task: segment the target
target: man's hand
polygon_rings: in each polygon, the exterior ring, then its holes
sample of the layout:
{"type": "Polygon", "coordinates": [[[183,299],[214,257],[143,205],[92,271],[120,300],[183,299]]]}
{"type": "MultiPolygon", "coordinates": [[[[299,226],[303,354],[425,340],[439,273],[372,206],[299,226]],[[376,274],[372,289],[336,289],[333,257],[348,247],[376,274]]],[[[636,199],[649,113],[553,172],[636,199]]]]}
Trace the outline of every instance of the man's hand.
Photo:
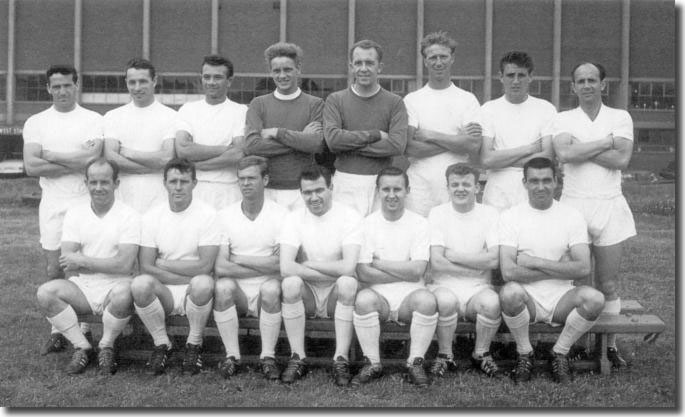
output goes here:
{"type": "Polygon", "coordinates": [[[470,136],[474,137],[478,137],[482,136],[482,128],[480,124],[473,122],[471,122],[466,125],[461,130],[470,136]]]}
{"type": "Polygon", "coordinates": [[[161,269],[165,269],[166,271],[165,264],[165,260],[161,258],[157,257],[155,261],[155,266],[161,269]]]}
{"type": "Polygon", "coordinates": [[[260,134],[263,139],[276,139],[278,134],[278,128],[267,128],[261,130],[260,134]]]}
{"type": "Polygon", "coordinates": [[[63,254],[59,257],[59,261],[60,265],[64,271],[76,271],[80,269],[83,265],[84,256],[76,251],[71,253],[63,254]]]}
{"type": "Polygon", "coordinates": [[[388,133],[384,131],[380,131],[381,139],[382,140],[387,140],[389,139],[389,135],[388,133]]]}
{"type": "Polygon", "coordinates": [[[517,261],[516,263],[520,266],[525,267],[531,269],[535,269],[537,264],[536,262],[536,258],[521,252],[517,256],[517,261]]]}
{"type": "Polygon", "coordinates": [[[542,142],[542,138],[539,138],[539,139],[532,143],[531,146],[532,153],[537,153],[542,152],[543,148],[542,142]]]}
{"type": "Polygon", "coordinates": [[[313,121],[306,125],[303,130],[303,133],[313,134],[317,133],[321,133],[323,132],[323,128],[322,123],[317,121],[313,121]]]}

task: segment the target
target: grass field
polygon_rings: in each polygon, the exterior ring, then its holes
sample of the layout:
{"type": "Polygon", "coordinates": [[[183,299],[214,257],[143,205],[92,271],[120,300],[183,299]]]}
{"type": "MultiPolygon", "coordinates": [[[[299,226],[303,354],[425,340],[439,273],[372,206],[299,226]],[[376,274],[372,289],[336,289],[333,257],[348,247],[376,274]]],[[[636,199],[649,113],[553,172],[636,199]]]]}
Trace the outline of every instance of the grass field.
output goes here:
{"type": "Polygon", "coordinates": [[[70,351],[41,357],[37,352],[48,334],[49,326],[36,307],[35,291],[45,278],[38,240],[37,208],[21,204],[21,196],[37,189],[36,180],[24,178],[0,181],[0,217],[2,224],[0,251],[0,332],[0,406],[9,407],[349,407],[677,407],[677,362],[675,262],[675,216],[655,214],[655,202],[668,207],[675,204],[675,184],[640,185],[627,183],[624,188],[634,212],[639,234],[627,244],[622,270],[622,296],[640,301],[648,311],[659,315],[666,322],[666,330],[654,344],[643,343],[640,337],[619,337],[619,344],[633,359],[632,368],[606,376],[587,373],[576,375],[574,384],[559,387],[546,374],[538,375],[532,382],[516,386],[508,379],[493,382],[471,371],[454,373],[425,391],[403,383],[399,373],[391,373],[381,380],[359,390],[340,389],[333,385],[327,369],[317,368],[305,379],[291,386],[269,383],[253,372],[246,372],[228,381],[222,380],[212,369],[194,377],[180,376],[175,367],[159,378],[142,374],[142,364],[123,365],[113,377],[100,377],[92,367],[81,376],[67,377],[62,371],[70,357],[70,351]]]}

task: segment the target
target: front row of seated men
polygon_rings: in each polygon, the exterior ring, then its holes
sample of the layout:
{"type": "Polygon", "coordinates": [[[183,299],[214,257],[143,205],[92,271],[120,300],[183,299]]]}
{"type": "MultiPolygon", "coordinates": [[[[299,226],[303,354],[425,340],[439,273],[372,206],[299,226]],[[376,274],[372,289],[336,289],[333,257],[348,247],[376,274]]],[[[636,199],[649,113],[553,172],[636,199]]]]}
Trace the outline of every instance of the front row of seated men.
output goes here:
{"type": "Polygon", "coordinates": [[[410,347],[407,362],[407,378],[419,387],[428,385],[423,359],[435,333],[440,349],[429,370],[434,377],[441,377],[453,363],[452,341],[459,317],[477,323],[473,364],[489,377],[502,375],[488,348],[503,319],[517,344],[518,358],[513,376],[516,381],[528,381],[534,364],[528,329],[532,321],[564,326],[553,348],[553,379],[565,383],[570,377],[567,355],[572,344],[593,326],[604,306],[604,295],[590,287],[573,285],[591,272],[586,222],[577,211],[554,200],[556,174],[553,162],[545,158],[534,158],[525,164],[523,181],[530,199],[500,215],[494,208],[476,202],[479,172],[463,162],[449,166],[445,175],[451,201],[434,208],[427,219],[404,208],[410,189],[406,173],[395,167],[382,169],[375,180],[382,207],[364,219],[353,209],[332,199],[331,175],[325,168],[314,166],[300,174],[300,191],[306,206],[291,212],[265,197],[264,190],[269,180],[266,159],[251,155],[240,160],[237,171],[242,200],[218,212],[192,195],[196,180],[193,163],[177,158],[166,165],[163,178],[169,201],[151,209],[141,217],[114,197],[119,182],[117,165],[101,158],[87,164],[85,179],[91,202],[71,208],[65,218],[60,263],[71,278],[46,282],[38,290],[38,302],[50,322],[76,348],[66,371],[72,375],[84,371],[95,351],[78,327],[77,314],[102,314],[103,332],[96,357],[101,373],[116,372],[114,343],[135,310],[154,340],[155,347],[146,367],[153,376],[164,372],[172,345],[165,326],[166,315],[186,315],[189,323],[182,373],[194,375],[203,368],[201,355],[204,327],[212,313],[227,355],[219,365],[219,373],[227,379],[239,369],[241,354],[238,339],[238,316],[258,316],[261,339],[260,370],[267,379],[290,383],[306,375],[305,317],[333,318],[337,345],[333,360],[334,380],[340,386],[364,384],[382,375],[379,341],[382,321],[394,321],[410,325],[410,347]],[[275,347],[283,321],[292,355],[282,373],[275,360],[275,347]],[[351,376],[348,357],[354,329],[366,360],[358,375],[351,376]],[[499,267],[506,283],[498,292],[491,284],[491,271],[499,267]],[[139,275],[133,277],[138,255],[139,275]]]}

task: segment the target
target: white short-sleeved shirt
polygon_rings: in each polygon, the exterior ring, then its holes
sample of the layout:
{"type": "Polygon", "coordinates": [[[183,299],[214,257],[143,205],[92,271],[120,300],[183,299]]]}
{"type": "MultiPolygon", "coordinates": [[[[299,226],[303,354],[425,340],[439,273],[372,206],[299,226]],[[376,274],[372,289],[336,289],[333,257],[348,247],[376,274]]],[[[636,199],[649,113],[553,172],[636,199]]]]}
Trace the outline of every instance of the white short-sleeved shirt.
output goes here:
{"type": "MultiPolygon", "coordinates": [[[[57,152],[73,152],[82,150],[85,143],[90,140],[103,139],[103,119],[101,115],[93,111],[84,108],[76,104],[75,108],[68,112],[59,112],[53,106],[28,118],[23,128],[23,137],[24,143],[36,143],[41,145],[42,149],[57,152]]],[[[88,194],[83,179],[83,175],[79,173],[74,173],[55,177],[41,177],[39,182],[43,192],[43,198],[50,197],[68,198],[88,194]]]]}
{"type": "Polygon", "coordinates": [[[331,209],[320,217],[311,213],[307,207],[302,207],[290,212],[285,219],[279,240],[280,244],[287,245],[297,248],[302,247],[308,259],[314,261],[334,261],[342,259],[343,247],[349,245],[362,245],[361,223],[362,219],[356,210],[339,202],[333,201],[331,209]]]}
{"type": "Polygon", "coordinates": [[[362,224],[364,242],[360,255],[359,263],[371,263],[374,257],[385,260],[396,261],[423,260],[428,262],[430,254],[430,238],[428,221],[423,216],[406,209],[401,218],[395,221],[389,221],[384,218],[380,209],[365,218],[362,224]]]}
{"type": "MultiPolygon", "coordinates": [[[[599,113],[593,122],[580,107],[558,114],[553,127],[554,134],[569,133],[581,142],[589,142],[602,139],[611,134],[615,137],[620,137],[633,141],[633,123],[630,115],[627,111],[609,107],[602,104],[599,113]]],[[[593,162],[588,161],[580,163],[564,163],[564,181],[563,194],[575,198],[585,198],[608,199],[622,195],[621,186],[621,171],[603,167],[593,162]]]]}
{"type": "Polygon", "coordinates": [[[289,212],[285,207],[265,198],[262,209],[254,221],[246,217],[241,208],[242,202],[237,202],[218,212],[218,216],[221,232],[221,245],[228,245],[231,254],[250,256],[271,256],[278,245],[278,242],[284,219],[289,212]]]}
{"type": "MultiPolygon", "coordinates": [[[[184,130],[190,134],[194,143],[211,146],[227,146],[231,144],[234,138],[244,135],[247,106],[227,99],[222,103],[214,105],[208,103],[203,98],[202,100],[186,103],[179,109],[176,130],[184,130]]],[[[197,177],[198,181],[207,181],[229,183],[236,183],[237,179],[234,166],[219,170],[197,170],[197,177]]]]}
{"type": "MultiPolygon", "coordinates": [[[[455,135],[468,123],[476,120],[477,112],[480,106],[475,95],[452,84],[448,88],[438,90],[431,88],[426,84],[424,87],[407,95],[404,100],[408,115],[408,125],[418,129],[422,128],[436,131],[446,134],[455,135]]],[[[424,158],[409,158],[411,170],[418,170],[427,178],[433,177],[444,178],[444,171],[446,167],[454,163],[468,161],[468,156],[449,152],[444,153],[424,158]]]]}
{"type": "Polygon", "coordinates": [[[588,244],[589,240],[586,223],[581,213],[572,207],[565,205],[554,200],[552,206],[546,210],[538,210],[530,206],[528,202],[522,203],[504,211],[500,217],[498,238],[500,246],[508,246],[517,248],[518,252],[550,260],[557,261],[573,246],[579,244],[588,244]]]}
{"type": "MultiPolygon", "coordinates": [[[[487,249],[498,245],[498,229],[499,213],[495,208],[477,203],[472,210],[466,213],[460,213],[453,208],[452,203],[448,202],[432,209],[428,217],[430,228],[430,246],[440,246],[455,251],[469,253],[487,252],[487,249]]],[[[491,270],[474,270],[472,277],[490,280],[491,270]]]]}
{"type": "MultiPolygon", "coordinates": [[[[529,145],[544,136],[552,135],[552,127],[557,113],[555,108],[550,102],[529,95],[524,102],[516,104],[509,102],[505,96],[486,102],[481,108],[478,117],[482,127],[482,136],[494,138],[494,150],[509,149],[529,145]]],[[[511,177],[520,183],[522,176],[522,167],[507,167],[505,168],[488,170],[488,182],[504,180],[511,177]]]]}
{"type": "Polygon", "coordinates": [[[199,254],[198,247],[203,246],[218,246],[220,242],[220,233],[216,217],[216,212],[212,207],[198,199],[193,199],[189,207],[181,212],[172,212],[167,202],[153,207],[143,216],[143,222],[141,238],[141,246],[156,248],[158,252],[158,257],[165,260],[199,260],[199,254]]]}
{"type": "MultiPolygon", "coordinates": [[[[123,244],[140,245],[141,219],[137,212],[122,202],[115,200],[114,204],[103,217],[99,217],[93,212],[90,202],[77,205],[69,209],[65,216],[63,227],[62,242],[73,242],[81,245],[81,253],[87,257],[96,258],[111,258],[117,254],[119,245],[123,244]]],[[[113,277],[116,275],[106,274],[97,274],[113,277]]]]}

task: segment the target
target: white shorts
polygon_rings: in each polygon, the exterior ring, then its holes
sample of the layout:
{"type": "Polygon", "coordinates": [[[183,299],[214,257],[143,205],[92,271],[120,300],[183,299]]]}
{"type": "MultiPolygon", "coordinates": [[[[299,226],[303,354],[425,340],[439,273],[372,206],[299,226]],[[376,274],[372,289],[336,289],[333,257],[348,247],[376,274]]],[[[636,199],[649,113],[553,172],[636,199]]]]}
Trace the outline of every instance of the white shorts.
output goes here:
{"type": "Polygon", "coordinates": [[[104,310],[104,303],[111,290],[116,286],[122,283],[130,283],[133,278],[127,277],[113,277],[102,274],[83,274],[71,277],[68,279],[77,286],[85,296],[89,304],[93,314],[98,315],[102,315],[104,310]]]}
{"type": "Polygon", "coordinates": [[[473,296],[486,289],[490,289],[494,291],[494,287],[481,278],[463,277],[456,277],[452,278],[442,278],[434,279],[433,283],[427,284],[427,288],[434,293],[445,289],[453,293],[456,297],[458,301],[458,315],[461,317],[465,317],[468,303],[473,296]]]}
{"type": "Polygon", "coordinates": [[[374,211],[378,205],[378,200],[376,190],[376,175],[359,175],[336,171],[332,179],[333,189],[333,199],[354,208],[364,217],[374,211]]]}
{"type": "Polygon", "coordinates": [[[588,225],[588,232],[591,238],[592,244],[596,246],[608,246],[617,244],[637,234],[632,213],[624,196],[619,196],[612,199],[590,199],[566,197],[562,195],[560,201],[579,210],[583,215],[588,225]]]}
{"type": "Polygon", "coordinates": [[[168,201],[168,195],[163,182],[161,173],[159,176],[146,176],[128,175],[120,177],[120,184],[115,193],[116,198],[125,203],[134,209],[140,214],[144,214],[151,207],[164,202],[168,201]]]}
{"type": "Polygon", "coordinates": [[[189,284],[183,284],[181,285],[165,285],[171,293],[173,301],[173,306],[170,315],[174,315],[185,316],[185,301],[189,284]]]}
{"type": "Polygon", "coordinates": [[[262,284],[272,278],[271,276],[262,276],[258,277],[234,279],[238,286],[244,294],[247,300],[248,308],[246,316],[259,317],[259,309],[260,289],[262,284]]]}
{"type": "Polygon", "coordinates": [[[40,242],[43,249],[52,251],[60,249],[63,222],[66,212],[69,208],[86,202],[89,198],[88,194],[79,195],[67,198],[49,197],[44,192],[39,205],[39,220],[40,242]]]}
{"type": "Polygon", "coordinates": [[[404,282],[394,282],[396,283],[376,284],[368,287],[383,297],[387,301],[390,312],[388,319],[390,321],[399,322],[398,317],[399,309],[403,301],[413,292],[419,289],[427,289],[422,283],[404,282]]]}
{"type": "Polygon", "coordinates": [[[227,207],[229,205],[242,200],[242,195],[238,186],[237,183],[230,184],[228,183],[203,181],[198,181],[193,191],[193,195],[203,201],[210,205],[217,211],[227,207]]]}
{"type": "Polygon", "coordinates": [[[407,195],[406,200],[406,208],[427,217],[431,209],[436,206],[445,203],[449,200],[449,195],[446,186],[446,179],[442,176],[432,178],[426,177],[410,166],[407,171],[409,181],[410,191],[407,195]]]}
{"type": "Polygon", "coordinates": [[[519,177],[513,176],[510,178],[489,178],[485,185],[482,200],[483,204],[489,205],[499,210],[500,212],[523,202],[528,202],[528,194],[522,182],[522,173],[519,177]]]}
{"type": "Polygon", "coordinates": [[[549,279],[528,283],[521,283],[522,286],[534,302],[536,311],[534,322],[539,322],[558,325],[558,323],[552,323],[553,315],[557,305],[561,298],[569,291],[575,288],[572,281],[566,280],[549,279]]]}
{"type": "Polygon", "coordinates": [[[314,296],[316,305],[316,311],[313,317],[322,318],[330,318],[328,315],[328,308],[327,308],[330,295],[335,287],[335,283],[320,285],[309,283],[303,280],[304,284],[310,289],[314,296]]]}
{"type": "Polygon", "coordinates": [[[279,189],[275,189],[265,188],[265,197],[285,207],[290,211],[303,207],[305,205],[303,200],[299,189],[293,190],[279,189]]]}

